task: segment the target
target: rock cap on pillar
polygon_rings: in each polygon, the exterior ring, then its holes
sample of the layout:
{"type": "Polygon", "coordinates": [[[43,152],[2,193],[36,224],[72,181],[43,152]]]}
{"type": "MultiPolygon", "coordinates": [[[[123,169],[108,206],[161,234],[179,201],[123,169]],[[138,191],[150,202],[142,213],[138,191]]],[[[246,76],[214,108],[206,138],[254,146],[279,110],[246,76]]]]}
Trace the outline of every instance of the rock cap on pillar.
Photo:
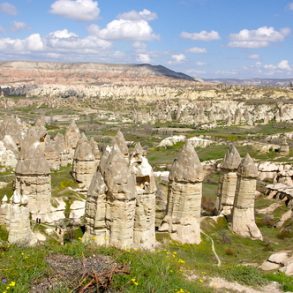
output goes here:
{"type": "Polygon", "coordinates": [[[49,175],[50,173],[50,167],[44,156],[44,154],[40,147],[40,146],[39,142],[34,143],[28,147],[27,144],[21,151],[21,159],[18,161],[15,172],[18,174],[27,175],[49,175]]]}
{"type": "Polygon", "coordinates": [[[229,148],[225,155],[223,162],[221,166],[222,169],[230,171],[236,171],[238,168],[241,162],[241,158],[238,151],[234,145],[235,144],[231,144],[230,143],[229,148]]]}
{"type": "Polygon", "coordinates": [[[248,153],[247,153],[245,157],[242,161],[238,169],[238,173],[241,177],[250,178],[257,178],[258,174],[258,171],[256,166],[253,160],[248,153]]]}
{"type": "Polygon", "coordinates": [[[187,141],[183,148],[179,154],[177,159],[175,159],[172,166],[170,171],[169,180],[173,181],[175,180],[179,182],[202,182],[204,176],[203,172],[203,168],[201,164],[197,154],[191,142],[187,141]]]}
{"type": "Polygon", "coordinates": [[[105,181],[108,187],[110,193],[115,199],[120,200],[130,200],[136,198],[136,182],[134,173],[132,173],[129,167],[129,164],[127,160],[123,155],[119,147],[115,144],[113,147],[106,164],[104,172],[105,172],[105,181]],[[119,196],[119,198],[116,197],[119,196]]]}
{"type": "Polygon", "coordinates": [[[74,155],[74,160],[81,161],[94,161],[95,159],[94,154],[93,156],[92,148],[87,138],[84,133],[81,136],[80,140],[78,141],[76,149],[74,155]]]}
{"type": "Polygon", "coordinates": [[[123,133],[119,130],[113,140],[113,145],[115,145],[115,144],[119,147],[121,151],[124,156],[128,156],[129,152],[129,150],[125,139],[123,133]]]}

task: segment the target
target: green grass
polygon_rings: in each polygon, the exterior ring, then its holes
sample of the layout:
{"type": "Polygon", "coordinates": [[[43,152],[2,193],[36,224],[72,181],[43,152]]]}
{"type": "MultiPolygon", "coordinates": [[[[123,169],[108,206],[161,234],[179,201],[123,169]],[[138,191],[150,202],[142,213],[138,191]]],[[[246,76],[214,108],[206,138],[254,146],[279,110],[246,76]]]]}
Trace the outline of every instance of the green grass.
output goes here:
{"type": "Polygon", "coordinates": [[[60,170],[52,172],[51,174],[52,194],[53,197],[57,197],[61,196],[66,197],[76,197],[76,194],[72,191],[68,189],[69,187],[74,188],[78,188],[78,185],[74,179],[71,174],[72,167],[73,166],[69,165],[65,167],[61,167],[60,170]]]}
{"type": "Polygon", "coordinates": [[[6,197],[10,198],[13,194],[13,183],[14,182],[10,181],[7,186],[3,187],[5,188],[0,189],[0,199],[1,201],[5,194],[6,195],[8,196],[6,197]]]}
{"type": "MultiPolygon", "coordinates": [[[[229,281],[255,287],[265,285],[271,280],[277,281],[287,290],[292,290],[292,278],[279,273],[265,273],[247,264],[255,263],[259,266],[271,253],[284,249],[293,249],[291,238],[280,241],[277,237],[278,230],[265,227],[260,227],[264,237],[264,241],[255,241],[237,236],[231,232],[225,219],[221,218],[217,223],[210,219],[203,220],[202,229],[214,240],[216,250],[222,262],[222,266],[218,268],[216,259],[212,251],[210,241],[206,236],[202,235],[202,242],[198,245],[181,244],[177,242],[168,242],[163,234],[158,234],[158,238],[162,245],[154,252],[147,251],[131,250],[124,251],[113,248],[109,248],[86,246],[77,240],[81,235],[81,230],[72,231],[68,237],[68,241],[63,246],[50,239],[43,245],[36,248],[22,248],[4,245],[0,246],[0,279],[6,278],[8,283],[15,281],[16,285],[13,292],[28,292],[31,284],[36,280],[50,273],[44,258],[51,254],[65,254],[80,258],[100,254],[112,257],[115,261],[127,265],[130,270],[130,275],[115,275],[111,289],[118,292],[176,292],[181,289],[191,292],[214,292],[206,286],[204,279],[211,276],[224,278],[229,281]],[[187,272],[196,275],[196,280],[188,281],[185,276],[187,272]]],[[[7,237],[7,232],[0,230],[0,238],[7,237]]],[[[6,285],[0,283],[0,292],[4,291],[6,285]]],[[[63,292],[67,292],[65,287],[63,292]]]]}

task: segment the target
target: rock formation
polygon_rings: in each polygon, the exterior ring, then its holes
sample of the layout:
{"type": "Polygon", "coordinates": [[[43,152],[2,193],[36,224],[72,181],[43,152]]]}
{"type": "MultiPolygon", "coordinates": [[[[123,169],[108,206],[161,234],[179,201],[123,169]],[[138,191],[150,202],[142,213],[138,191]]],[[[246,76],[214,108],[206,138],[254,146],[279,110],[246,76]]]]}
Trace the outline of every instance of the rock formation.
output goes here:
{"type": "Polygon", "coordinates": [[[143,149],[139,142],[135,147],[131,157],[130,163],[136,177],[136,188],[137,196],[135,213],[134,234],[134,243],[136,247],[150,249],[154,247],[156,242],[155,236],[156,200],[156,184],[155,179],[152,168],[148,161],[146,157],[143,149]]]}
{"type": "Polygon", "coordinates": [[[258,175],[258,172],[255,164],[251,157],[247,154],[245,158],[242,161],[238,169],[238,178],[235,201],[232,213],[232,229],[235,233],[244,237],[249,237],[249,238],[262,240],[262,235],[255,222],[255,213],[254,208],[256,188],[256,179],[258,175]]]}
{"type": "Polygon", "coordinates": [[[124,156],[124,157],[128,159],[129,155],[129,152],[127,144],[123,134],[121,131],[118,131],[116,135],[113,140],[113,145],[117,145],[124,156]]]}
{"type": "Polygon", "coordinates": [[[12,201],[9,207],[9,214],[8,233],[9,231],[8,238],[8,242],[12,244],[22,245],[26,246],[30,246],[36,244],[37,240],[32,231],[30,225],[30,215],[28,206],[28,201],[26,196],[22,196],[15,192],[11,200],[12,201]]]}
{"type": "Polygon", "coordinates": [[[106,215],[106,224],[110,231],[110,236],[109,243],[110,245],[122,248],[128,248],[133,246],[134,223],[136,199],[136,183],[135,176],[129,167],[128,162],[123,155],[125,155],[117,145],[114,145],[106,165],[105,172],[105,181],[108,188],[107,195],[107,203],[108,203],[106,215]]]}
{"type": "Polygon", "coordinates": [[[65,140],[66,148],[67,148],[69,152],[69,156],[70,160],[72,160],[74,155],[75,150],[78,142],[81,136],[80,131],[76,124],[74,119],[68,127],[65,133],[65,140]]]}
{"type": "Polygon", "coordinates": [[[218,191],[218,212],[227,215],[231,214],[234,202],[236,190],[237,182],[237,170],[241,162],[241,158],[237,150],[233,144],[229,145],[229,149],[225,155],[223,162],[221,166],[221,171],[222,173],[220,179],[218,191]]]}
{"type": "Polygon", "coordinates": [[[7,224],[8,212],[8,207],[9,209],[8,201],[8,197],[5,195],[4,195],[0,202],[0,225],[4,225],[5,227],[8,223],[7,224]]]}
{"type": "Polygon", "coordinates": [[[94,173],[95,173],[97,167],[95,157],[92,151],[92,148],[88,140],[84,134],[83,134],[77,144],[74,155],[73,159],[72,174],[75,179],[79,184],[81,189],[87,190],[91,183],[92,178],[94,173]]]}
{"type": "Polygon", "coordinates": [[[16,166],[19,153],[18,149],[11,135],[5,135],[2,141],[0,141],[0,165],[3,166],[13,168],[17,167],[16,166]]]}
{"type": "Polygon", "coordinates": [[[119,147],[114,145],[109,155],[107,150],[101,159],[101,163],[98,170],[94,176],[89,189],[86,207],[86,221],[87,225],[86,232],[83,239],[85,242],[92,241],[99,245],[109,245],[124,249],[133,247],[134,235],[134,225],[136,198],[135,177],[130,168],[119,147]]]}
{"type": "Polygon", "coordinates": [[[60,155],[58,149],[57,149],[55,141],[48,139],[45,143],[45,147],[44,154],[47,161],[49,165],[51,170],[59,170],[59,169],[61,165],[60,155]]]}
{"type": "Polygon", "coordinates": [[[62,167],[66,166],[71,163],[70,154],[70,153],[69,149],[67,149],[65,141],[64,135],[60,133],[58,133],[54,138],[55,145],[57,152],[58,150],[60,160],[60,164],[62,167]]]}
{"type": "Polygon", "coordinates": [[[196,244],[200,243],[200,220],[202,192],[203,169],[196,152],[189,141],[187,142],[180,153],[178,157],[174,162],[171,169],[169,177],[169,188],[167,214],[164,219],[159,231],[169,231],[172,239],[185,243],[191,243],[196,244]]]}
{"type": "Polygon", "coordinates": [[[98,166],[100,162],[101,157],[101,153],[99,149],[98,143],[95,141],[93,137],[90,139],[90,143],[92,150],[92,152],[95,158],[96,164],[96,166],[98,166]]]}
{"type": "Polygon", "coordinates": [[[290,148],[288,143],[287,142],[286,136],[283,136],[282,141],[281,139],[280,150],[279,148],[280,155],[287,156],[288,156],[290,152],[290,148]]]}
{"type": "Polygon", "coordinates": [[[39,142],[34,139],[36,138],[32,135],[27,137],[23,142],[21,147],[20,158],[17,164],[15,172],[16,177],[15,182],[15,189],[17,193],[28,198],[28,207],[33,220],[44,221],[49,221],[49,216],[51,204],[50,202],[51,198],[51,178],[49,165],[45,158],[39,142]]]}
{"type": "Polygon", "coordinates": [[[0,125],[0,139],[3,139],[5,135],[11,135],[16,144],[19,145],[21,141],[24,137],[26,133],[27,127],[27,125],[21,121],[18,117],[10,116],[6,116],[0,125]]]}

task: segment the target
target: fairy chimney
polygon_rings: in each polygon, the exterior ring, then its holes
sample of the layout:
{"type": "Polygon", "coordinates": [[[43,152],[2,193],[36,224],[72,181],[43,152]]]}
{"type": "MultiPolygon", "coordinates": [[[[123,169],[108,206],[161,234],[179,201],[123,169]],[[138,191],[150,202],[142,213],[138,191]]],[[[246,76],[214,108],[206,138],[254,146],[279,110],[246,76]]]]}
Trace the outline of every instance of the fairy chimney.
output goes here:
{"type": "Polygon", "coordinates": [[[96,163],[95,158],[92,151],[92,148],[88,140],[84,134],[83,134],[77,144],[74,155],[72,169],[72,174],[75,179],[79,184],[80,188],[87,190],[91,182],[93,176],[96,170],[96,163]]]}
{"type": "Polygon", "coordinates": [[[135,177],[130,168],[128,162],[117,145],[113,145],[110,155],[107,149],[102,156],[100,165],[96,173],[93,178],[89,189],[86,207],[86,232],[83,238],[83,242],[93,242],[99,245],[113,246],[124,249],[134,247],[133,243],[136,196],[135,177]]]}
{"type": "Polygon", "coordinates": [[[146,157],[143,149],[139,143],[136,145],[132,154],[130,163],[136,178],[136,188],[137,196],[135,213],[134,234],[134,243],[136,247],[141,248],[150,249],[154,247],[156,243],[155,234],[156,205],[156,193],[157,189],[154,175],[153,170],[146,157]]]}
{"type": "Polygon", "coordinates": [[[16,177],[15,182],[15,189],[17,193],[28,198],[28,207],[33,220],[42,221],[49,221],[49,215],[51,208],[51,182],[50,167],[46,159],[38,141],[34,140],[34,136],[29,136],[23,142],[21,148],[20,157],[16,167],[15,173],[16,177]]]}
{"type": "Polygon", "coordinates": [[[33,233],[31,229],[30,222],[30,212],[28,206],[28,201],[27,197],[23,195],[23,196],[15,192],[11,199],[12,203],[9,206],[9,211],[8,234],[8,243],[13,244],[24,246],[31,246],[36,244],[37,240],[33,233]]]}
{"type": "Polygon", "coordinates": [[[68,150],[66,146],[64,134],[58,133],[54,138],[55,145],[56,149],[58,152],[60,160],[60,164],[62,167],[66,166],[71,163],[70,155],[70,151],[68,150]]]}
{"type": "Polygon", "coordinates": [[[238,169],[238,180],[234,205],[232,213],[232,229],[235,233],[244,237],[249,237],[249,238],[262,240],[262,235],[260,231],[256,225],[255,220],[254,208],[256,188],[256,179],[258,175],[258,171],[252,158],[247,154],[245,158],[242,161],[238,169]]]}
{"type": "Polygon", "coordinates": [[[188,140],[172,166],[169,177],[169,188],[167,212],[159,231],[168,231],[172,239],[184,243],[191,243],[196,244],[200,243],[200,222],[201,206],[202,192],[203,168],[199,160],[198,156],[191,143],[188,140]]]}
{"type": "Polygon", "coordinates": [[[225,155],[223,162],[221,166],[221,175],[219,183],[217,202],[218,204],[218,213],[220,214],[227,215],[231,214],[234,202],[236,190],[237,182],[237,170],[241,162],[241,158],[235,146],[232,143],[229,147],[229,149],[225,155]]]}
{"type": "Polygon", "coordinates": [[[113,145],[117,145],[124,156],[124,157],[128,159],[129,155],[129,150],[126,141],[122,132],[120,131],[119,130],[113,140],[113,145]]]}
{"type": "Polygon", "coordinates": [[[74,119],[68,127],[65,133],[65,140],[66,148],[67,148],[69,152],[69,156],[70,160],[72,160],[74,155],[75,150],[77,146],[77,144],[81,136],[80,131],[76,124],[74,119]]]}
{"type": "Polygon", "coordinates": [[[93,137],[92,137],[89,142],[91,146],[93,155],[94,155],[96,163],[96,166],[98,166],[100,162],[101,157],[101,153],[99,149],[98,143],[95,141],[93,137]]]}
{"type": "Polygon", "coordinates": [[[48,139],[45,143],[45,147],[44,154],[47,161],[50,167],[50,169],[55,171],[60,169],[61,164],[60,159],[60,155],[58,149],[57,149],[55,141],[48,139]]]}
{"type": "Polygon", "coordinates": [[[128,248],[133,247],[133,241],[136,198],[136,184],[135,175],[132,173],[127,160],[118,146],[114,144],[105,168],[105,181],[108,189],[107,196],[108,209],[106,215],[106,225],[109,227],[110,233],[109,245],[122,248],[128,248]]]}

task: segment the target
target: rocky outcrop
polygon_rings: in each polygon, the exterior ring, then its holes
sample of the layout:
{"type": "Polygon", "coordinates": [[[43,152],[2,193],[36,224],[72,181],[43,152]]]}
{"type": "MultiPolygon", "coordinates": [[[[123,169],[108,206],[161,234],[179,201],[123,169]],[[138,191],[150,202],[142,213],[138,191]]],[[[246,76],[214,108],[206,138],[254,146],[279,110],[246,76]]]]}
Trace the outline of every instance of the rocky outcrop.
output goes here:
{"type": "Polygon", "coordinates": [[[218,194],[218,199],[217,197],[218,205],[218,212],[222,214],[227,215],[231,214],[234,202],[236,192],[237,180],[237,170],[241,162],[241,158],[237,150],[233,144],[229,145],[229,149],[225,155],[223,162],[221,166],[221,175],[219,183],[218,194]]]}
{"type": "Polygon", "coordinates": [[[45,158],[47,161],[50,167],[50,169],[54,171],[59,170],[61,163],[60,154],[56,146],[56,144],[54,140],[48,139],[45,143],[45,148],[44,152],[45,158]]]}
{"type": "Polygon", "coordinates": [[[187,142],[173,164],[169,176],[169,188],[167,214],[164,219],[159,231],[168,231],[170,234],[172,239],[185,243],[192,243],[196,244],[200,243],[200,220],[202,192],[203,169],[196,152],[190,142],[187,142]]]}
{"type": "Polygon", "coordinates": [[[60,133],[59,133],[54,137],[55,147],[58,153],[60,160],[60,165],[64,167],[65,166],[66,166],[72,162],[70,157],[71,153],[69,149],[67,148],[64,135],[60,133]]]}
{"type": "Polygon", "coordinates": [[[13,141],[18,145],[19,145],[21,141],[24,137],[26,133],[27,129],[27,125],[16,116],[17,117],[11,116],[6,116],[0,124],[0,140],[1,140],[6,136],[4,135],[8,135],[12,136],[13,141]]]}
{"type": "Polygon", "coordinates": [[[8,198],[5,194],[2,199],[0,201],[0,225],[7,226],[8,224],[8,217],[9,217],[8,213],[9,211],[8,198]]]}
{"type": "Polygon", "coordinates": [[[95,141],[93,137],[92,137],[89,142],[91,146],[93,155],[94,155],[96,163],[96,166],[98,166],[100,162],[101,156],[101,154],[98,143],[95,141]]]}
{"type": "Polygon", "coordinates": [[[19,154],[18,148],[17,147],[11,135],[5,135],[2,141],[0,141],[0,165],[2,166],[9,167],[14,169],[16,166],[19,154]]]}
{"type": "Polygon", "coordinates": [[[293,255],[292,251],[281,251],[271,255],[260,267],[263,271],[279,270],[279,271],[284,273],[288,276],[293,276],[293,255]]]}
{"type": "Polygon", "coordinates": [[[71,161],[73,158],[76,147],[78,142],[81,137],[81,133],[74,120],[73,120],[66,130],[64,138],[65,140],[66,149],[68,150],[69,154],[69,160],[71,161]]]}
{"type": "Polygon", "coordinates": [[[86,232],[83,239],[86,243],[90,241],[100,245],[109,245],[124,249],[134,247],[134,226],[136,199],[136,182],[134,173],[130,169],[128,161],[122,153],[118,146],[114,145],[110,153],[107,151],[102,157],[98,170],[94,176],[89,189],[86,207],[86,232]]]}
{"type": "Polygon", "coordinates": [[[242,161],[238,169],[238,178],[235,201],[232,213],[232,228],[233,232],[241,236],[256,239],[262,240],[262,235],[255,222],[255,214],[254,208],[256,188],[256,180],[258,173],[257,169],[254,162],[248,153],[242,161]]]}
{"type": "Polygon", "coordinates": [[[9,231],[8,238],[8,243],[15,244],[23,246],[30,246],[36,244],[37,240],[32,231],[30,225],[30,214],[28,206],[28,200],[26,196],[18,194],[19,193],[15,192],[11,199],[11,203],[9,206],[9,210],[8,233],[9,231]]]}
{"type": "Polygon", "coordinates": [[[75,180],[78,182],[81,189],[87,190],[90,185],[92,178],[97,166],[95,157],[92,151],[92,147],[85,135],[83,134],[79,141],[78,142],[75,151],[73,159],[72,174],[75,180]]]}
{"type": "Polygon", "coordinates": [[[293,186],[289,186],[285,184],[279,183],[275,184],[269,184],[265,186],[266,191],[265,193],[270,199],[274,199],[282,201],[286,204],[287,207],[292,208],[293,208],[293,186]]]}
{"type": "Polygon", "coordinates": [[[117,145],[122,153],[127,160],[129,156],[129,150],[126,141],[122,132],[120,131],[119,130],[113,140],[113,145],[117,145]]]}
{"type": "Polygon", "coordinates": [[[22,196],[26,196],[28,200],[28,207],[33,219],[44,222],[50,221],[49,216],[51,205],[51,182],[50,167],[44,156],[44,154],[40,146],[40,142],[35,140],[35,136],[29,136],[23,141],[20,154],[20,158],[17,164],[15,171],[16,178],[15,181],[15,191],[22,196]]]}
{"type": "Polygon", "coordinates": [[[288,143],[287,142],[286,136],[283,136],[283,137],[280,144],[280,150],[279,148],[280,155],[284,156],[288,156],[290,152],[290,148],[288,143]]]}
{"type": "Polygon", "coordinates": [[[143,248],[150,249],[154,247],[156,243],[155,235],[156,201],[156,191],[157,191],[155,179],[152,168],[145,156],[145,152],[139,142],[135,147],[131,157],[130,163],[135,175],[136,179],[136,191],[137,195],[136,200],[135,216],[134,231],[134,245],[139,248],[143,248]]]}

